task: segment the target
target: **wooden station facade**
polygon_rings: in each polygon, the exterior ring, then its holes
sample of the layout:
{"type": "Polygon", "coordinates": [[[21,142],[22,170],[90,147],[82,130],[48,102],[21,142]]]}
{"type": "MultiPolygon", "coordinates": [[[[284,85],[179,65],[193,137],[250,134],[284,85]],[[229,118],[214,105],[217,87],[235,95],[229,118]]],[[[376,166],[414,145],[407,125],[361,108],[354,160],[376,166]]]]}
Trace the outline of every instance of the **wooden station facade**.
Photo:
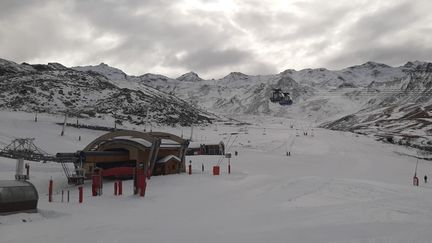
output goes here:
{"type": "Polygon", "coordinates": [[[222,141],[218,143],[193,143],[189,145],[186,155],[224,155],[225,153],[225,146],[223,142],[222,141]]]}
{"type": "Polygon", "coordinates": [[[106,177],[123,178],[132,177],[136,168],[142,168],[153,175],[170,174],[184,172],[186,171],[185,162],[185,157],[189,141],[173,134],[162,132],[153,132],[123,131],[115,131],[103,135],[93,141],[84,148],[79,154],[80,163],[85,172],[85,177],[90,178],[96,168],[102,170],[102,175],[106,177]]]}

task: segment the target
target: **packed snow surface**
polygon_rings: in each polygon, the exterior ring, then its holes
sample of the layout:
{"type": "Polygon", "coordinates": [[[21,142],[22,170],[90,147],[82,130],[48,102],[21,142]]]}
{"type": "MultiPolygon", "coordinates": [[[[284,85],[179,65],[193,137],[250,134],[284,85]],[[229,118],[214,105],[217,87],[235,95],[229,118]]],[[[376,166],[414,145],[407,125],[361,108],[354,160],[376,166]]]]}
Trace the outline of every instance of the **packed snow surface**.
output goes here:
{"type": "MultiPolygon", "coordinates": [[[[242,117],[249,120],[253,125],[241,126],[219,124],[215,127],[194,128],[194,142],[224,141],[228,150],[240,154],[231,158],[232,174],[227,174],[227,158],[221,161],[221,176],[212,176],[211,169],[221,158],[217,156],[189,156],[186,161],[192,161],[193,175],[181,174],[153,177],[148,182],[145,198],[132,196],[132,181],[123,181],[123,196],[113,196],[113,181],[105,180],[102,197],[91,197],[91,185],[89,181],[84,186],[84,203],[79,205],[77,187],[68,186],[59,164],[51,163],[29,162],[31,167],[30,181],[38,188],[40,198],[37,213],[0,216],[0,243],[23,242],[186,242],[410,242],[432,242],[432,187],[422,182],[419,187],[411,186],[416,160],[406,154],[416,153],[404,148],[378,142],[369,137],[314,128],[309,124],[281,118],[242,117]],[[52,176],[54,183],[54,203],[48,203],[47,191],[48,181],[52,176]],[[71,199],[69,203],[61,202],[61,190],[71,190],[71,199]],[[205,171],[200,171],[203,163],[205,171]]],[[[0,112],[0,145],[5,146],[13,137],[35,137],[37,146],[50,153],[63,152],[75,152],[105,132],[66,127],[66,136],[59,136],[61,129],[55,122],[62,122],[62,117],[41,115],[37,123],[33,122],[33,115],[25,113],[0,112]]],[[[15,160],[0,158],[0,179],[10,179],[14,178],[15,160]]],[[[162,127],[153,129],[189,136],[190,128],[171,128],[162,127]]],[[[430,162],[419,160],[418,172],[421,176],[432,171],[430,162]]]]}

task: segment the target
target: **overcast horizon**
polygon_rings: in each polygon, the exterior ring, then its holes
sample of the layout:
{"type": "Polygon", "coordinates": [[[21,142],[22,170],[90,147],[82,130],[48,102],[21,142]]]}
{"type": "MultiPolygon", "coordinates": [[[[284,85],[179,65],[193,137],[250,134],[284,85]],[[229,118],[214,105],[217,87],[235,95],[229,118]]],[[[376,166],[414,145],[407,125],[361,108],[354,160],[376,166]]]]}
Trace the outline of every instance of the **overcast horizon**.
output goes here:
{"type": "Polygon", "coordinates": [[[141,75],[145,73],[156,73],[175,78],[192,70],[205,79],[218,78],[235,71],[250,74],[275,74],[287,69],[322,68],[339,69],[372,61],[399,67],[409,61],[430,61],[432,50],[432,15],[432,2],[425,0],[411,2],[407,0],[381,1],[363,0],[326,2],[317,0],[289,1],[254,0],[244,1],[200,0],[168,1],[167,0],[127,1],[31,0],[25,1],[3,0],[0,4],[0,57],[16,62],[40,63],[57,62],[67,66],[97,65],[102,62],[122,70],[129,75],[141,75]]]}

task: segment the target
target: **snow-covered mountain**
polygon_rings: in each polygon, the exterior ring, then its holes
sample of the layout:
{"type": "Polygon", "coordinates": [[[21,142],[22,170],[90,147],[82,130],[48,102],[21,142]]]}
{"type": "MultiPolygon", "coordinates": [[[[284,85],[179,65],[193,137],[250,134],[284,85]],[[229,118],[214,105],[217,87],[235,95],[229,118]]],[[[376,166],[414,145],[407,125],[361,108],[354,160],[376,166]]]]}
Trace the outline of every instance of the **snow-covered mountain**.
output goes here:
{"type": "Polygon", "coordinates": [[[314,86],[326,87],[331,86],[339,86],[345,84],[351,84],[355,86],[365,86],[374,81],[377,82],[387,81],[399,78],[404,75],[402,67],[393,67],[383,64],[372,62],[367,62],[363,64],[350,67],[340,70],[331,71],[324,68],[314,69],[304,69],[299,71],[291,70],[284,71],[292,75],[294,79],[302,83],[307,83],[314,86]]]}
{"type": "Polygon", "coordinates": [[[163,124],[177,125],[176,124],[184,125],[209,122],[212,115],[200,109],[191,106],[186,102],[176,97],[155,89],[144,84],[140,84],[139,89],[130,89],[116,86],[110,79],[128,78],[120,70],[112,68],[104,64],[89,67],[84,70],[79,68],[71,69],[57,63],[51,63],[44,65],[17,64],[9,61],[0,59],[0,108],[9,110],[36,111],[57,114],[64,112],[72,113],[79,116],[112,116],[121,121],[136,124],[143,124],[148,108],[151,121],[163,124]]]}
{"type": "Polygon", "coordinates": [[[196,82],[203,81],[203,79],[198,76],[199,75],[194,72],[190,72],[186,73],[177,78],[176,79],[176,80],[183,81],[192,82],[196,82]]]}
{"type": "Polygon", "coordinates": [[[327,128],[376,135],[385,141],[394,142],[430,149],[431,121],[432,104],[431,99],[431,63],[421,62],[409,62],[399,67],[392,67],[384,64],[369,62],[339,70],[328,70],[323,68],[296,70],[289,69],[275,75],[248,75],[235,71],[220,79],[204,80],[192,71],[174,79],[162,75],[149,73],[139,76],[129,76],[119,69],[103,64],[70,68],[57,63],[42,65],[18,64],[1,59],[0,66],[0,79],[3,84],[1,90],[0,107],[4,109],[29,110],[39,109],[48,112],[57,112],[69,109],[78,109],[81,113],[98,114],[117,114],[132,123],[141,123],[147,107],[151,107],[152,117],[161,123],[182,124],[205,122],[209,120],[210,114],[203,110],[231,117],[241,114],[278,116],[306,120],[319,124],[327,128]],[[269,101],[273,88],[279,88],[289,93],[295,103],[290,106],[283,106],[269,101]]]}
{"type": "MultiPolygon", "coordinates": [[[[376,86],[385,85],[377,89],[387,89],[390,82],[399,82],[406,79],[410,69],[415,69],[421,62],[410,63],[401,67],[394,67],[373,62],[368,62],[364,64],[350,67],[340,70],[333,71],[322,68],[316,69],[305,69],[298,71],[290,69],[274,75],[248,75],[234,71],[221,79],[203,80],[195,73],[189,72],[176,79],[156,74],[145,74],[141,76],[121,76],[117,78],[109,78],[111,82],[121,87],[139,90],[141,86],[149,86],[174,95],[195,105],[200,106],[218,113],[229,114],[261,114],[292,117],[306,117],[310,120],[318,122],[329,121],[355,112],[366,106],[373,93],[368,93],[368,98],[360,91],[372,84],[376,86]],[[280,88],[284,91],[290,93],[294,101],[294,106],[284,107],[270,102],[269,98],[273,88],[280,88]]],[[[112,72],[113,68],[105,67],[100,71],[92,67],[80,67],[80,70],[96,71],[103,75],[113,77],[112,72]]]]}
{"type": "Polygon", "coordinates": [[[128,75],[121,70],[117,68],[112,67],[104,63],[100,63],[99,65],[91,66],[86,66],[82,67],[80,66],[74,67],[72,68],[78,71],[90,71],[98,73],[103,75],[109,79],[112,80],[126,80],[128,76],[128,75]]]}
{"type": "Polygon", "coordinates": [[[289,69],[274,75],[248,75],[234,71],[221,79],[203,80],[196,74],[192,72],[183,75],[176,79],[154,74],[147,74],[140,76],[128,76],[124,79],[109,79],[115,84],[137,90],[147,85],[176,96],[194,105],[199,106],[214,112],[232,116],[239,114],[266,115],[296,118],[324,124],[327,128],[366,133],[357,126],[359,122],[370,130],[369,134],[376,134],[381,138],[386,136],[386,141],[399,141],[398,136],[404,137],[403,143],[415,146],[429,143],[430,125],[424,121],[428,117],[423,117],[419,120],[409,115],[414,112],[424,110],[427,115],[431,110],[429,103],[430,63],[415,61],[399,67],[394,67],[374,62],[369,62],[339,70],[329,70],[325,68],[296,70],[289,69]],[[294,101],[293,106],[283,106],[270,102],[269,98],[274,88],[279,88],[290,94],[294,101]],[[387,119],[388,125],[391,129],[383,132],[379,129],[372,129],[370,124],[382,122],[383,110],[396,116],[402,117],[407,116],[403,123],[400,119],[387,119]],[[413,133],[419,133],[420,138],[413,139],[413,133]],[[422,123],[422,126],[412,125],[422,123]]]}
{"type": "Polygon", "coordinates": [[[339,119],[335,121],[324,124],[323,127],[338,130],[343,130],[366,134],[373,134],[385,141],[421,148],[432,152],[432,63],[408,63],[403,67],[404,71],[407,75],[402,79],[379,83],[374,82],[369,85],[364,94],[371,92],[375,94],[373,98],[368,100],[368,105],[359,111],[339,119]]]}

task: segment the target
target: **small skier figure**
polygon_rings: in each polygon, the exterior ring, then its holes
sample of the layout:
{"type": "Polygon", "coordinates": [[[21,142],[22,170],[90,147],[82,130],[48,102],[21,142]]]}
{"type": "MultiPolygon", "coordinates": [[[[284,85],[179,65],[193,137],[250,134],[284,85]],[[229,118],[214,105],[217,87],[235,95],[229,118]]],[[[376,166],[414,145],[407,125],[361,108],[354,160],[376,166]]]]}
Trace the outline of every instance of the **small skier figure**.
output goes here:
{"type": "Polygon", "coordinates": [[[427,178],[428,178],[426,174],[424,176],[424,182],[427,183],[427,178]]]}

